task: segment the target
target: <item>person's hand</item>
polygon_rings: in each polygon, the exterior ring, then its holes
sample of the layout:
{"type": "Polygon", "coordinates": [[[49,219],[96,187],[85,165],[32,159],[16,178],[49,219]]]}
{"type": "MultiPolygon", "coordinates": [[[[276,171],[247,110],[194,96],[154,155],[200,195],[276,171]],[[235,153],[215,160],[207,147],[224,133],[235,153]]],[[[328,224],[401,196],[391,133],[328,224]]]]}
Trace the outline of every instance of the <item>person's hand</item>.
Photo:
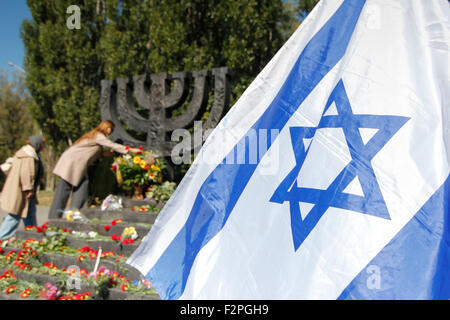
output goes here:
{"type": "Polygon", "coordinates": [[[142,150],[137,148],[129,148],[128,152],[129,151],[131,153],[135,153],[139,154],[142,153],[142,150]]]}
{"type": "Polygon", "coordinates": [[[150,156],[150,157],[146,159],[148,164],[151,165],[155,164],[155,160],[153,156],[150,156]]]}
{"type": "Polygon", "coordinates": [[[28,199],[32,198],[33,194],[33,191],[26,191],[25,194],[26,199],[28,199]]]}

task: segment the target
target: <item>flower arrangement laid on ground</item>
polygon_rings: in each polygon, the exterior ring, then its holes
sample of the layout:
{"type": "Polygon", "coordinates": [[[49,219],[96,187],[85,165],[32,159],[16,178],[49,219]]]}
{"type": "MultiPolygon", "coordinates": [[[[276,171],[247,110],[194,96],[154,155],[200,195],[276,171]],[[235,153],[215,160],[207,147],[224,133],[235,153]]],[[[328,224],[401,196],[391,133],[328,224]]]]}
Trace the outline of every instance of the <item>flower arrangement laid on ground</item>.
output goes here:
{"type": "Polygon", "coordinates": [[[176,183],[174,182],[165,181],[165,182],[160,185],[153,185],[149,187],[146,193],[146,199],[151,200],[159,201],[164,203],[168,201],[171,196],[174,192],[176,187],[176,183]]]}
{"type": "Polygon", "coordinates": [[[115,172],[118,185],[123,188],[123,187],[134,188],[134,194],[133,198],[138,199],[144,199],[143,192],[150,184],[162,183],[162,171],[165,167],[164,161],[154,153],[150,151],[144,151],[139,154],[128,154],[115,158],[111,168],[115,172]]]}
{"type": "Polygon", "coordinates": [[[148,212],[159,213],[161,209],[154,207],[156,206],[149,205],[145,205],[137,206],[138,205],[134,206],[130,209],[134,212],[143,213],[148,212]]]}
{"type": "Polygon", "coordinates": [[[45,233],[48,229],[49,222],[47,222],[45,223],[39,227],[40,226],[27,226],[25,227],[25,231],[36,231],[38,233],[45,233]]]}
{"type": "Polygon", "coordinates": [[[111,228],[112,226],[116,226],[118,224],[123,222],[121,218],[113,220],[110,224],[104,225],[104,230],[108,232],[111,228]]]}
{"type": "Polygon", "coordinates": [[[85,219],[79,210],[66,210],[68,211],[64,211],[62,218],[68,221],[81,221],[85,220],[85,219]]]}
{"type": "Polygon", "coordinates": [[[138,234],[135,228],[133,227],[128,227],[124,229],[121,236],[122,240],[122,244],[124,244],[125,245],[134,243],[134,241],[138,238],[138,234]]]}
{"type": "Polygon", "coordinates": [[[117,241],[119,244],[126,245],[133,244],[138,237],[138,233],[134,227],[127,227],[123,230],[121,235],[114,234],[109,238],[113,241],[117,241]]]}

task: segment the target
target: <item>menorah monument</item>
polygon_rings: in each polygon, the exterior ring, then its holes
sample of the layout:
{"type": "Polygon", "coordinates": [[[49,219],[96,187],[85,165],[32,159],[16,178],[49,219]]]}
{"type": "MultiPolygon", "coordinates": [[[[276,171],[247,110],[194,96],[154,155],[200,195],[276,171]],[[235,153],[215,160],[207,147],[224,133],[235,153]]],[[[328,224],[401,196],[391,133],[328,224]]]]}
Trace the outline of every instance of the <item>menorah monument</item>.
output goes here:
{"type": "MultiPolygon", "coordinates": [[[[178,142],[171,139],[172,132],[177,129],[188,129],[192,127],[195,121],[203,118],[202,129],[213,129],[218,123],[229,108],[230,92],[229,70],[226,66],[209,70],[204,70],[189,72],[182,72],[138,75],[114,80],[101,80],[101,93],[100,108],[102,120],[110,120],[114,122],[116,128],[110,138],[114,141],[120,140],[124,144],[136,147],[140,146],[153,151],[164,157],[169,157],[173,148],[178,142]],[[145,140],[140,140],[130,134],[128,129],[146,136],[145,140]],[[184,112],[171,117],[172,112],[181,106],[185,106],[184,112]],[[148,116],[144,116],[136,108],[136,104],[143,110],[147,110],[148,116]],[[212,86],[214,88],[212,104],[210,103],[211,91],[212,86]],[[206,118],[205,111],[209,112],[206,118]]],[[[189,151],[195,150],[199,147],[194,140],[190,147],[183,149],[189,151]]],[[[207,136],[201,138],[202,143],[207,136]]]]}

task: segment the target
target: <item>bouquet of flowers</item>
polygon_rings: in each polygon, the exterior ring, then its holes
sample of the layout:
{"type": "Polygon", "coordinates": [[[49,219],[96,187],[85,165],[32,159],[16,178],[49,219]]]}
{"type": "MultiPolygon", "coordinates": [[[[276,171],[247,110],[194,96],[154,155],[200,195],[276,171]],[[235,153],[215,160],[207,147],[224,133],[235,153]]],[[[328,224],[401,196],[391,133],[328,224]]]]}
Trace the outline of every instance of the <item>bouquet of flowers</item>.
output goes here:
{"type": "Polygon", "coordinates": [[[128,227],[124,229],[121,236],[122,244],[132,244],[138,238],[138,234],[135,228],[133,227],[128,227]]]}
{"type": "Polygon", "coordinates": [[[143,151],[142,153],[136,154],[128,154],[115,158],[111,169],[116,173],[116,178],[119,185],[120,186],[124,185],[128,187],[132,187],[136,189],[142,190],[149,185],[162,182],[162,171],[165,167],[163,160],[150,151],[143,151]]]}

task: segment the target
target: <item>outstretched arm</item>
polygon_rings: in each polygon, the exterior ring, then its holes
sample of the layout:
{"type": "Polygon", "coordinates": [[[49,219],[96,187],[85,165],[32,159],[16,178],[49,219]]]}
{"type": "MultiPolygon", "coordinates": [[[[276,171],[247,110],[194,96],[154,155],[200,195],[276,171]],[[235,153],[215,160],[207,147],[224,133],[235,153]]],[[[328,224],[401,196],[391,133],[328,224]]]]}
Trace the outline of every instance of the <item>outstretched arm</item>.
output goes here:
{"type": "MultiPolygon", "coordinates": [[[[96,135],[96,143],[104,147],[110,148],[116,152],[120,153],[125,154],[129,152],[134,153],[140,153],[141,151],[140,149],[134,148],[129,148],[123,145],[116,143],[115,143],[110,140],[104,135],[100,133],[96,135]]],[[[101,154],[104,156],[111,156],[114,154],[105,152],[101,154]]]]}

